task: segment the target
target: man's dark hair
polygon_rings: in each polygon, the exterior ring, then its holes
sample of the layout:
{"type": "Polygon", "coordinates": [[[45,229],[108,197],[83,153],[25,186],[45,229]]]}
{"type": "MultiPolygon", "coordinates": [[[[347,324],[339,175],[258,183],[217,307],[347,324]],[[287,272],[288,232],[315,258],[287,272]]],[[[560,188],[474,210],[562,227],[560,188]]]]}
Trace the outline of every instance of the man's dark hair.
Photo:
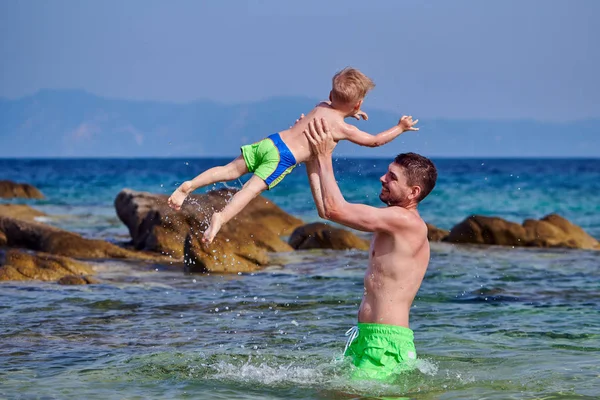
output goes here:
{"type": "Polygon", "coordinates": [[[397,156],[394,161],[395,163],[404,168],[408,186],[418,186],[421,188],[421,192],[419,196],[416,200],[419,202],[423,200],[433,189],[436,183],[437,177],[437,169],[431,160],[418,154],[410,152],[411,153],[402,153],[397,156]]]}

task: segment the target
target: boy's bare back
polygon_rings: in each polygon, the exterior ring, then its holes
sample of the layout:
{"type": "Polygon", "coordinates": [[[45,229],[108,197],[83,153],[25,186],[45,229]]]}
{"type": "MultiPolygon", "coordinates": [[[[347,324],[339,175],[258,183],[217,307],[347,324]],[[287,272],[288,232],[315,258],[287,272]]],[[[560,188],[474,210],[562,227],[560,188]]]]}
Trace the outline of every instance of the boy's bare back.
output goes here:
{"type": "Polygon", "coordinates": [[[325,101],[319,104],[302,119],[291,128],[279,133],[282,139],[286,144],[296,159],[297,163],[302,163],[307,161],[311,156],[311,151],[309,143],[303,132],[313,118],[324,119],[326,120],[336,141],[346,139],[344,133],[346,129],[346,125],[351,126],[345,122],[343,113],[335,109],[325,101]]]}

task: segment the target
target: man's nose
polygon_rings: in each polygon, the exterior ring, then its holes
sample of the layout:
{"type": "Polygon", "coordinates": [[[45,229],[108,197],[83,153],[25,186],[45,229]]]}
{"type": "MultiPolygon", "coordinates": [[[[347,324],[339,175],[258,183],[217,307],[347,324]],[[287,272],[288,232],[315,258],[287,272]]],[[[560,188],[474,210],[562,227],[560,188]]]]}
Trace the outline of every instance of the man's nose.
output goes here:
{"type": "Polygon", "coordinates": [[[385,183],[385,175],[384,175],[380,177],[380,181],[381,183],[385,183]]]}

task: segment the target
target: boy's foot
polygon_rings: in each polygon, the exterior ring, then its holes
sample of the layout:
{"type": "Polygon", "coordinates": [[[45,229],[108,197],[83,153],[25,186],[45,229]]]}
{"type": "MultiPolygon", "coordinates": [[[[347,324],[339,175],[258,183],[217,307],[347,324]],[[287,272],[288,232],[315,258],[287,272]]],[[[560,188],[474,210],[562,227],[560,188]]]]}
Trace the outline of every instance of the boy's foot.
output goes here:
{"type": "Polygon", "coordinates": [[[189,182],[183,182],[172,194],[168,200],[168,205],[173,209],[179,211],[184,201],[187,197],[190,191],[190,186],[189,182]]]}
{"type": "Polygon", "coordinates": [[[211,218],[211,222],[209,226],[204,233],[202,240],[204,243],[211,244],[214,239],[216,235],[219,231],[222,225],[222,217],[220,213],[214,212],[211,218]]]}

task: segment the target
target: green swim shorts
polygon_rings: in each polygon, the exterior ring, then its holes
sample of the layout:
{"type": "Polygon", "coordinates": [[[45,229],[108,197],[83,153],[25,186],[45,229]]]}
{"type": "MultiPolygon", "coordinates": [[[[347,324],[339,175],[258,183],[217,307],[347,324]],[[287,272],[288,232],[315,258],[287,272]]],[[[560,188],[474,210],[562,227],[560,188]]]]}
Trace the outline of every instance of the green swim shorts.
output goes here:
{"type": "Polygon", "coordinates": [[[414,369],[417,355],[413,341],[414,335],[411,329],[404,327],[391,325],[370,323],[358,323],[357,327],[351,328],[345,335],[350,335],[344,355],[351,357],[356,369],[352,375],[352,379],[363,379],[388,380],[398,373],[409,370],[414,369]]]}
{"type": "Polygon", "coordinates": [[[241,152],[249,172],[252,172],[267,183],[268,190],[272,188],[280,182],[287,174],[291,172],[296,165],[296,160],[294,156],[287,146],[282,140],[279,134],[273,134],[263,140],[253,144],[247,145],[241,147],[241,152]]]}

